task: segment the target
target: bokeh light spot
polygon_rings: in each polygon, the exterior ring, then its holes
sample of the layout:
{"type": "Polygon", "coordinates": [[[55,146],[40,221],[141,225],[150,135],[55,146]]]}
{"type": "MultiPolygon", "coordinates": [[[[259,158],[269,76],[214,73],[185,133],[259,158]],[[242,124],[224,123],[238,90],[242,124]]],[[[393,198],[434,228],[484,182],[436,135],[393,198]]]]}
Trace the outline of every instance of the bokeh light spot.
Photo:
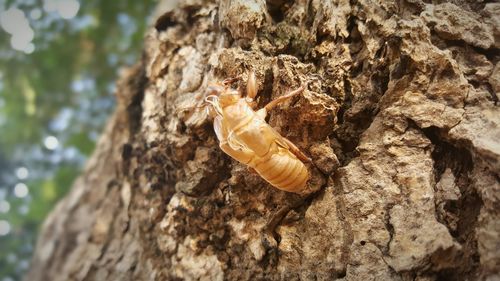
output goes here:
{"type": "Polygon", "coordinates": [[[24,271],[25,270],[27,270],[29,266],[29,261],[27,260],[21,260],[18,265],[19,268],[24,271]]]}
{"type": "Polygon", "coordinates": [[[59,142],[57,138],[53,136],[49,136],[45,138],[44,143],[45,147],[50,150],[54,150],[55,149],[59,146],[59,142]]]}
{"type": "Polygon", "coordinates": [[[9,255],[8,253],[6,259],[8,263],[15,263],[19,260],[18,259],[17,255],[13,253],[9,253],[9,255]]]}
{"type": "Polygon", "coordinates": [[[36,20],[40,19],[42,15],[42,11],[39,9],[36,8],[32,10],[29,15],[31,19],[36,20]]]}
{"type": "Polygon", "coordinates": [[[14,195],[19,198],[23,198],[27,196],[29,192],[28,187],[23,183],[19,183],[15,185],[14,190],[14,195]]]}
{"type": "Polygon", "coordinates": [[[23,50],[26,54],[30,54],[34,52],[35,48],[35,45],[32,43],[28,43],[23,50]]]}
{"type": "Polygon", "coordinates": [[[24,13],[20,10],[16,8],[11,8],[5,11],[1,12],[0,13],[0,25],[6,32],[10,34],[14,34],[18,29],[20,25],[24,25],[25,21],[24,13]]]}
{"type": "Polygon", "coordinates": [[[57,6],[57,10],[61,17],[65,19],[70,19],[76,16],[80,7],[80,5],[78,1],[74,0],[59,0],[57,6]]]}
{"type": "Polygon", "coordinates": [[[44,3],[43,7],[46,12],[51,12],[56,10],[57,8],[57,0],[45,0],[44,3]]]}
{"type": "Polygon", "coordinates": [[[0,213],[5,213],[9,212],[10,208],[10,203],[7,201],[4,200],[0,201],[0,213]]]}
{"type": "Polygon", "coordinates": [[[13,49],[20,51],[24,51],[27,53],[34,52],[34,47],[31,42],[34,38],[34,32],[29,23],[27,19],[22,11],[16,8],[11,8],[7,10],[0,13],[0,26],[8,33],[12,35],[10,42],[13,49]]]}
{"type": "Polygon", "coordinates": [[[11,229],[10,223],[8,221],[4,220],[0,220],[0,236],[4,236],[10,233],[11,229]]]}
{"type": "Polygon", "coordinates": [[[15,172],[18,179],[23,180],[28,178],[29,174],[29,170],[25,167],[18,167],[20,168],[16,169],[16,172],[15,172]]]}

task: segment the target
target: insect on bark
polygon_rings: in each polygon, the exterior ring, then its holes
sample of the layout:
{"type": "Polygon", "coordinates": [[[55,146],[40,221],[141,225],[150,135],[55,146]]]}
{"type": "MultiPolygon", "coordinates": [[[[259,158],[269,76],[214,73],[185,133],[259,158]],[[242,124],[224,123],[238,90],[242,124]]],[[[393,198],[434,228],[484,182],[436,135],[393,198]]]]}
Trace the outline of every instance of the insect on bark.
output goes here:
{"type": "Polygon", "coordinates": [[[289,140],[282,136],[269,125],[265,120],[268,111],[280,103],[304,91],[303,85],[295,90],[270,102],[263,108],[256,111],[254,99],[257,94],[257,86],[254,72],[249,72],[246,90],[246,97],[242,97],[239,91],[232,89],[229,85],[238,78],[226,79],[221,83],[217,83],[208,87],[208,96],[204,99],[209,105],[208,112],[214,119],[214,128],[221,149],[227,154],[239,162],[252,168],[264,179],[275,187],[285,191],[299,193],[304,189],[309,178],[309,172],[304,163],[312,161],[305,155],[289,140]]]}

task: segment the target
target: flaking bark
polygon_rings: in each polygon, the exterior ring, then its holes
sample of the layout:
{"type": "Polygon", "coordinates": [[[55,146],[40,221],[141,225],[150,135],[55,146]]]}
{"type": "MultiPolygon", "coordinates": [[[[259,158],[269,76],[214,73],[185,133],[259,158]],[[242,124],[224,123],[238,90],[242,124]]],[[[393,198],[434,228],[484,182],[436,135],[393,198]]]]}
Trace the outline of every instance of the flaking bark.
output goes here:
{"type": "Polygon", "coordinates": [[[27,280],[440,280],[495,280],[500,277],[500,111],[497,94],[500,90],[500,4],[474,1],[443,1],[311,0],[234,0],[206,1],[162,1],[157,10],[155,24],[147,34],[143,59],[122,78],[117,91],[118,106],[83,174],[45,222],[27,280]],[[249,68],[257,74],[260,106],[307,82],[306,92],[272,111],[268,122],[313,159],[308,195],[296,195],[277,190],[220,151],[208,115],[198,108],[208,83],[240,75],[244,84],[249,68]]]}

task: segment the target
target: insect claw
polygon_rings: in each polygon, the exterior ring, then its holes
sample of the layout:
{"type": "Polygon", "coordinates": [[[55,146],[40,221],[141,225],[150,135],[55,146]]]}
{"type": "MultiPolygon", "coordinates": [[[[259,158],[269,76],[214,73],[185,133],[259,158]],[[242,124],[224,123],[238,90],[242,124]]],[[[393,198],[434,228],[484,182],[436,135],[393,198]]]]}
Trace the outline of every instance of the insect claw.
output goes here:
{"type": "Polygon", "coordinates": [[[230,78],[226,78],[222,83],[224,86],[228,86],[237,81],[241,79],[241,75],[238,75],[238,76],[230,78]]]}
{"type": "Polygon", "coordinates": [[[258,175],[257,171],[253,168],[248,166],[247,168],[250,173],[258,175]]]}

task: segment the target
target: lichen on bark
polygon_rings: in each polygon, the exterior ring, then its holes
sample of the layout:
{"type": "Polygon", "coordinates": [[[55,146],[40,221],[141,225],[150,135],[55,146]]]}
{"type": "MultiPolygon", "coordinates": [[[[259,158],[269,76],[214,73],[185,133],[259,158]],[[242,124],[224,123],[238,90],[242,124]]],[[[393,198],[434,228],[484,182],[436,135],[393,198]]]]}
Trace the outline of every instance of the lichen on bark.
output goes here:
{"type": "Polygon", "coordinates": [[[500,111],[498,103],[499,76],[500,4],[471,1],[443,1],[317,0],[228,0],[212,1],[184,0],[161,2],[152,28],[146,36],[143,59],[122,78],[117,91],[118,106],[84,173],[46,221],[27,280],[450,280],[493,280],[500,275],[500,111]],[[220,151],[210,120],[205,111],[197,109],[210,82],[240,75],[242,87],[251,68],[257,76],[260,107],[293,89],[308,84],[304,93],[270,112],[268,123],[312,158],[311,178],[306,195],[289,194],[274,188],[220,151]]]}

